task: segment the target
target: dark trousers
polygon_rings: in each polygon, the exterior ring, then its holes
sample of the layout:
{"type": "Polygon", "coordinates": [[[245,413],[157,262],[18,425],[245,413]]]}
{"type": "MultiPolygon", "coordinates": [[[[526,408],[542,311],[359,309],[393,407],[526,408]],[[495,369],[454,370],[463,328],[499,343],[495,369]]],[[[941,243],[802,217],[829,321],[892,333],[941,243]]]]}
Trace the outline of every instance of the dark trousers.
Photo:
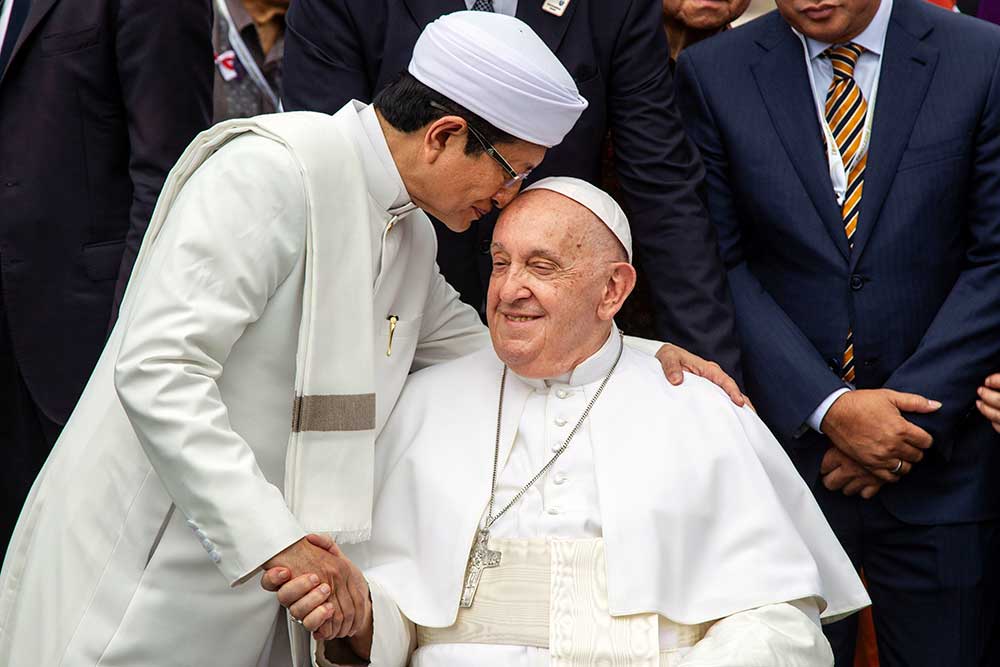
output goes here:
{"type": "Polygon", "coordinates": [[[62,426],[48,418],[39,410],[25,384],[14,355],[5,308],[0,284],[0,396],[0,439],[4,460],[0,467],[0,561],[4,555],[19,514],[33,482],[60,432],[62,426]]]}
{"type": "MultiPolygon", "coordinates": [[[[825,490],[820,483],[816,490],[817,500],[856,568],[864,570],[872,600],[880,667],[997,667],[1000,663],[996,640],[1000,558],[1000,522],[923,526],[903,523],[887,511],[877,497],[868,501],[825,490]]],[[[856,615],[823,628],[835,653],[836,667],[852,667],[858,624],[856,615]]]]}

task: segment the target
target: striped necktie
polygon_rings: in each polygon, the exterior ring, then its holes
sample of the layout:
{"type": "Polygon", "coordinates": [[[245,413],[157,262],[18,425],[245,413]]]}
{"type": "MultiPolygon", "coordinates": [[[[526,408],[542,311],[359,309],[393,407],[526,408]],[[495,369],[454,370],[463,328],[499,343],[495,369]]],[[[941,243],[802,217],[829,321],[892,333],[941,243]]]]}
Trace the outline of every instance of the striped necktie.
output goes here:
{"type": "Polygon", "coordinates": [[[479,11],[494,12],[493,0],[476,0],[471,9],[474,11],[479,11]]]}
{"type": "MultiPolygon", "coordinates": [[[[833,66],[834,76],[827,94],[825,108],[826,121],[837,145],[847,173],[847,187],[842,209],[842,216],[849,245],[853,250],[853,238],[858,225],[864,173],[867,161],[867,147],[862,146],[864,130],[868,106],[860,87],[854,79],[855,66],[864,49],[852,43],[833,46],[824,53],[833,66]]],[[[853,382],[855,378],[853,332],[849,328],[842,359],[841,376],[846,382],[853,382]]]]}

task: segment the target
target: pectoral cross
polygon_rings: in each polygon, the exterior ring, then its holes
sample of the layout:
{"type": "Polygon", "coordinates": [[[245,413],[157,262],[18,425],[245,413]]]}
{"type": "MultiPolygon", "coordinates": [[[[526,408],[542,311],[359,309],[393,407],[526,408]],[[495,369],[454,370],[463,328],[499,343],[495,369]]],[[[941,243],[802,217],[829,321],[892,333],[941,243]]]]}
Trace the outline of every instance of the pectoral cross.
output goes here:
{"type": "Polygon", "coordinates": [[[460,608],[471,608],[484,569],[498,567],[501,561],[501,551],[488,549],[489,531],[486,529],[478,529],[475,541],[469,557],[462,596],[460,602],[460,608]]]}

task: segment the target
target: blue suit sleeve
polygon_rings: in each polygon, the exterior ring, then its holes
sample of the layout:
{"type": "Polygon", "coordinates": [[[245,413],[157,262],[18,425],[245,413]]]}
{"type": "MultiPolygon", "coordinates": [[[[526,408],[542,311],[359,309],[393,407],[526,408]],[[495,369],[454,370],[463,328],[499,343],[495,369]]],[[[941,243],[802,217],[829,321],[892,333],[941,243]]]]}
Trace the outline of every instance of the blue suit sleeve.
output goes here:
{"type": "Polygon", "coordinates": [[[731,299],[727,289],[715,234],[697,190],[703,175],[702,165],[686,136],[674,100],[674,86],[669,65],[669,53],[662,25],[662,6],[658,0],[633,0],[615,44],[612,68],[608,83],[608,111],[619,179],[629,212],[636,253],[650,283],[658,333],[667,340],[720,364],[731,375],[740,382],[740,353],[731,299]]]}
{"type": "Polygon", "coordinates": [[[718,232],[720,249],[735,307],[737,327],[743,346],[743,365],[750,383],[748,387],[752,399],[769,426],[785,439],[796,437],[810,415],[832,392],[845,386],[808,339],[762,286],[746,260],[742,239],[740,211],[729,184],[730,164],[709,103],[703,92],[693,60],[683,53],[678,62],[678,98],[682,116],[690,136],[699,150],[705,166],[705,192],[710,217],[718,232]]]}
{"type": "Polygon", "coordinates": [[[285,111],[306,110],[333,114],[353,98],[369,103],[374,95],[374,84],[366,67],[366,54],[372,54],[363,41],[365,34],[371,33],[375,23],[385,18],[378,16],[382,2],[368,2],[363,8],[366,15],[358,16],[359,3],[346,0],[297,0],[290,5],[286,18],[286,32],[283,61],[282,99],[285,111]],[[360,26],[365,26],[365,33],[360,26]]]}
{"type": "Polygon", "coordinates": [[[123,101],[128,120],[129,152],[128,168],[133,192],[126,243],[115,291],[115,317],[157,199],[168,173],[187,145],[197,134],[211,125],[212,84],[213,76],[211,33],[212,15],[210,0],[126,0],[121,3],[115,27],[117,63],[123,101]]]}
{"type": "Polygon", "coordinates": [[[942,403],[940,410],[930,414],[908,414],[907,419],[928,431],[935,438],[935,448],[947,458],[950,454],[952,436],[961,421],[974,407],[976,389],[990,371],[1000,366],[1000,222],[1000,57],[998,57],[974,142],[975,150],[965,213],[969,243],[966,252],[966,265],[914,353],[890,377],[884,386],[897,390],[916,393],[942,403]]]}

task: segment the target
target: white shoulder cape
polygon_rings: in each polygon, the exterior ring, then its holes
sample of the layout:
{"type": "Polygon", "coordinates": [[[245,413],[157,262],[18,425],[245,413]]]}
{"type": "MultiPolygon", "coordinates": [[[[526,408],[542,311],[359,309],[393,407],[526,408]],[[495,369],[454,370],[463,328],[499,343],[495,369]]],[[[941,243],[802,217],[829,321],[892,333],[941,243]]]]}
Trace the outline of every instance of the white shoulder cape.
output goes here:
{"type": "MultiPolygon", "coordinates": [[[[625,348],[619,367],[590,416],[607,563],[609,603],[612,615],[655,612],[681,624],[698,624],[764,605],[814,597],[826,623],[871,604],[860,580],[808,489],[777,441],[751,409],[736,407],[718,387],[690,374],[679,388],[668,384],[656,359],[625,348]]],[[[344,549],[396,602],[407,618],[426,627],[447,627],[455,621],[468,552],[490,492],[497,400],[502,366],[491,348],[412,375],[377,444],[372,541],[344,549]]],[[[500,459],[506,460],[530,388],[522,382],[508,378],[500,459]]],[[[584,388],[590,396],[596,384],[584,388]]]]}

